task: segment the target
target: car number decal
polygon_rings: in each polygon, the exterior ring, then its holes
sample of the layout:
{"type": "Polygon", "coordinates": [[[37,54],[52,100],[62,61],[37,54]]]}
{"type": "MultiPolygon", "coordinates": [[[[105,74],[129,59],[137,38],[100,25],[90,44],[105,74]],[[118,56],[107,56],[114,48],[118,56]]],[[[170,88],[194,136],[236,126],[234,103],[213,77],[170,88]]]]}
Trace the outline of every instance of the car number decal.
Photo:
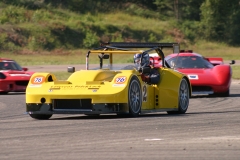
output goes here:
{"type": "Polygon", "coordinates": [[[199,75],[188,75],[189,79],[199,79],[198,76],[199,75]]]}
{"type": "Polygon", "coordinates": [[[31,80],[32,85],[33,84],[37,84],[37,85],[41,84],[45,81],[45,77],[43,76],[34,76],[31,80]]]}
{"type": "Polygon", "coordinates": [[[117,77],[114,82],[116,84],[122,84],[126,81],[127,77],[125,76],[119,76],[121,77],[117,77]]]}
{"type": "Polygon", "coordinates": [[[143,85],[142,92],[143,92],[142,96],[143,98],[143,102],[146,102],[147,100],[147,86],[145,85],[143,85]]]}

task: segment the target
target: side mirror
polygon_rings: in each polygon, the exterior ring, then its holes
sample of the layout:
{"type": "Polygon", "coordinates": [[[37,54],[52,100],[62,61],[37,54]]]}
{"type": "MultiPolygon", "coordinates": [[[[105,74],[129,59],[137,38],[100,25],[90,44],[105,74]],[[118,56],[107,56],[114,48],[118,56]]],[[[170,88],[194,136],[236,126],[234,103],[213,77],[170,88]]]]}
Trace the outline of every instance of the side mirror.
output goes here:
{"type": "Polygon", "coordinates": [[[25,71],[28,71],[28,68],[24,68],[26,67],[22,68],[24,72],[25,71]]]}
{"type": "Polygon", "coordinates": [[[69,73],[74,73],[75,71],[75,67],[68,67],[67,70],[69,73]]]}
{"type": "Polygon", "coordinates": [[[143,75],[144,74],[149,73],[151,72],[151,68],[149,67],[143,67],[142,70],[143,75]]]}
{"type": "Polygon", "coordinates": [[[230,65],[235,64],[235,60],[233,60],[229,63],[230,65]]]}

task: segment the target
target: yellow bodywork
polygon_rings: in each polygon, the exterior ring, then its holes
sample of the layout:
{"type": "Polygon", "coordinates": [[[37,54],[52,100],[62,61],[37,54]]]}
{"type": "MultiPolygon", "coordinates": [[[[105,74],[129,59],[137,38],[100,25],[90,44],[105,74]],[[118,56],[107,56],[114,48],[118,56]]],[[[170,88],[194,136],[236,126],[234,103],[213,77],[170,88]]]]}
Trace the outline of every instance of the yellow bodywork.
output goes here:
{"type": "Polygon", "coordinates": [[[128,103],[128,91],[129,83],[132,77],[133,76],[137,76],[141,84],[142,92],[142,111],[145,110],[161,109],[170,108],[178,108],[178,99],[179,87],[181,79],[184,78],[184,75],[171,69],[165,68],[160,68],[159,70],[161,79],[159,85],[149,85],[142,81],[138,71],[134,70],[121,70],[117,71],[109,70],[81,70],[74,73],[65,81],[55,79],[57,78],[54,75],[49,73],[35,73],[29,82],[28,86],[26,90],[26,103],[42,103],[40,99],[45,98],[45,103],[52,103],[52,99],[92,99],[92,103],[128,103]],[[124,78],[124,82],[117,82],[115,81],[120,78],[124,78]]]}
{"type": "Polygon", "coordinates": [[[179,106],[179,90],[182,79],[186,79],[187,84],[189,88],[188,94],[191,95],[191,89],[189,79],[183,74],[170,68],[164,67],[157,68],[160,74],[160,82],[157,84],[148,84],[142,81],[140,73],[134,68],[126,70],[112,70],[112,64],[113,60],[112,58],[113,54],[128,54],[143,53],[143,51],[132,51],[114,50],[95,50],[89,51],[86,60],[86,70],[80,70],[73,73],[71,75],[67,80],[58,80],[56,76],[50,73],[34,73],[32,76],[26,89],[26,111],[34,118],[48,118],[50,117],[45,115],[72,113],[78,114],[79,113],[87,114],[116,113],[130,113],[129,103],[131,98],[131,103],[135,103],[134,98],[139,99],[138,103],[141,105],[140,113],[148,112],[167,111],[177,111],[179,106]],[[90,70],[89,69],[88,59],[90,51],[91,53],[108,54],[107,58],[111,67],[102,69],[100,64],[100,69],[90,70]],[[130,85],[131,83],[135,84],[138,88],[135,94],[134,85],[130,85]],[[130,97],[134,94],[138,96],[130,97]],[[42,114],[42,116],[37,116],[37,114],[42,114]]]}

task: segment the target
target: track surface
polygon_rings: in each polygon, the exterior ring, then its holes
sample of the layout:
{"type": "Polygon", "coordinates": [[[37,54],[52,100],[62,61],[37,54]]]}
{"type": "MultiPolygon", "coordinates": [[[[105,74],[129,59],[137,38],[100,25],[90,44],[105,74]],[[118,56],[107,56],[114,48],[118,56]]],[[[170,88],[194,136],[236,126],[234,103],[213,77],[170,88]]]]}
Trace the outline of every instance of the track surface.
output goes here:
{"type": "Polygon", "coordinates": [[[151,114],[141,115],[137,118],[120,118],[115,115],[104,115],[97,117],[93,117],[81,115],[55,115],[49,120],[35,120],[24,114],[25,110],[25,93],[10,93],[7,95],[0,95],[0,160],[8,160],[21,159],[28,160],[37,159],[41,160],[54,159],[62,160],[71,159],[96,159],[100,160],[113,159],[141,159],[145,160],[162,159],[171,159],[184,160],[188,159],[211,160],[240,160],[240,81],[233,81],[231,88],[230,97],[217,97],[201,96],[191,98],[189,108],[185,115],[169,115],[164,112],[156,114],[151,114]]]}

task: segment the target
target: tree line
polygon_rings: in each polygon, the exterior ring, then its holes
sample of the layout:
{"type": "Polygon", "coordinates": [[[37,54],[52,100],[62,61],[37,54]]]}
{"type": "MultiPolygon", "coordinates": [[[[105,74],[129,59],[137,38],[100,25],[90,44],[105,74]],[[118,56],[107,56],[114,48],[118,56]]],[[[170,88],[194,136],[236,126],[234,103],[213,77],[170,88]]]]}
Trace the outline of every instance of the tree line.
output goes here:
{"type": "MultiPolygon", "coordinates": [[[[120,0],[59,0],[1,0],[2,3],[26,7],[30,9],[37,9],[46,7],[47,5],[51,5],[53,7],[59,7],[70,10],[74,12],[85,13],[91,13],[95,14],[100,12],[107,13],[113,12],[117,10],[129,10],[129,6],[134,5],[139,7],[145,10],[145,12],[141,12],[139,16],[152,17],[162,20],[174,19],[176,23],[173,24],[181,29],[190,40],[199,39],[203,39],[211,41],[223,42],[235,46],[240,46],[240,34],[239,30],[240,26],[240,0],[228,0],[230,1],[222,0],[120,0]],[[156,14],[149,14],[148,10],[153,12],[156,14]]],[[[133,14],[137,14],[136,12],[133,14]]]]}

